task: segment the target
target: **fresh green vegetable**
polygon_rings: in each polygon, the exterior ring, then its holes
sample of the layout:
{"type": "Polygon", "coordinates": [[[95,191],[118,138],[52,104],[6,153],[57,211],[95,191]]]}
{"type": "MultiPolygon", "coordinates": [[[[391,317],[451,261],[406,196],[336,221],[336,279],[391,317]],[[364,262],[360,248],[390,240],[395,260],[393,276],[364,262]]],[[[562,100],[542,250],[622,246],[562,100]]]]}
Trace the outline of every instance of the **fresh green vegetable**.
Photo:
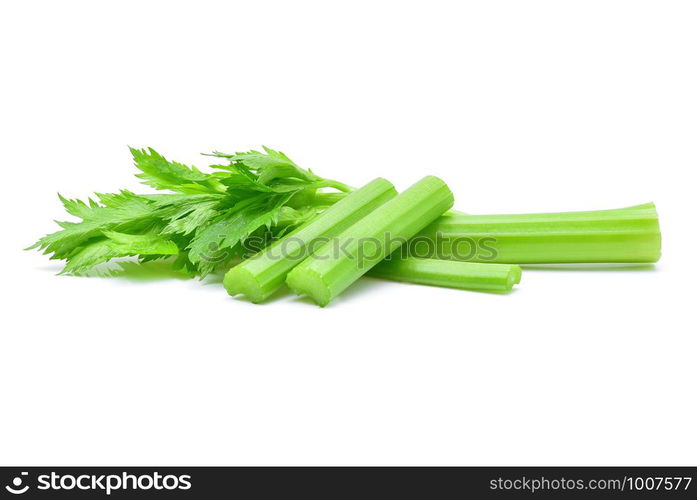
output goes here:
{"type": "Polygon", "coordinates": [[[385,179],[379,178],[351,193],[326,210],[313,220],[272,244],[262,251],[230,269],[225,276],[224,285],[230,295],[244,294],[254,302],[260,302],[266,299],[283,284],[289,271],[310,255],[313,246],[337,235],[390,199],[397,195],[393,185],[385,179]]]}
{"type": "MultiPolygon", "coordinates": [[[[268,149],[231,154],[212,153],[222,164],[212,165],[210,173],[166,159],[154,150],[130,149],[142,182],[165,193],[135,194],[126,190],[111,194],[98,194],[85,202],[59,197],[68,213],[79,220],[72,222],[57,222],[62,229],[40,239],[33,247],[67,262],[62,273],[78,275],[114,258],[136,257],[140,263],[167,258],[174,268],[202,277],[250,257],[285,235],[300,236],[302,243],[294,247],[301,258],[316,234],[341,232],[364,243],[348,245],[350,263],[338,258],[321,263],[311,258],[296,268],[296,290],[307,290],[321,303],[326,303],[395,248],[400,247],[395,261],[374,267],[372,273],[394,280],[464,287],[496,288],[494,282],[501,268],[465,266],[431,260],[414,261],[411,257],[493,263],[657,262],[661,254],[661,236],[655,206],[651,203],[622,209],[584,212],[505,215],[468,215],[449,210],[402,246],[400,241],[379,243],[371,235],[412,235],[424,220],[436,218],[425,206],[440,196],[411,188],[409,202],[402,201],[405,193],[385,204],[398,209],[378,209],[359,221],[357,213],[339,223],[341,204],[353,195],[353,189],[340,182],[324,178],[300,167],[280,151],[268,149]]],[[[254,300],[263,300],[276,288],[289,268],[289,262],[265,264],[265,252],[233,269],[224,282],[231,292],[243,291],[254,300]]],[[[450,192],[436,179],[424,182],[436,190],[452,204],[450,192]]]]}
{"type": "Polygon", "coordinates": [[[411,241],[412,256],[480,262],[523,263],[546,263],[655,262],[659,260],[661,252],[661,236],[656,209],[653,202],[621,209],[579,212],[501,215],[443,215],[411,241]]]}
{"type": "Polygon", "coordinates": [[[128,191],[122,191],[116,194],[99,194],[85,202],[60,198],[67,212],[82,220],[78,222],[58,222],[62,230],[45,236],[32,246],[53,254],[51,258],[68,261],[62,273],[79,274],[116,257],[137,256],[141,262],[177,255],[173,267],[203,276],[263,246],[268,231],[278,236],[310,220],[337,200],[336,193],[323,193],[321,188],[332,188],[345,192],[352,189],[341,183],[323,178],[299,167],[283,153],[265,147],[263,152],[254,151],[234,154],[214,153],[213,156],[223,159],[227,164],[213,166],[215,173],[204,173],[196,168],[169,161],[152,149],[146,150],[130,149],[140,176],[147,184],[157,189],[173,191],[169,194],[138,195],[128,191]]]}
{"type": "Polygon", "coordinates": [[[369,275],[396,281],[422,284],[443,287],[500,293],[509,292],[515,284],[520,283],[521,269],[518,265],[502,264],[488,264],[409,257],[385,260],[379,263],[369,271],[369,275]]]}
{"type": "Polygon", "coordinates": [[[319,305],[324,306],[389,254],[451,207],[453,203],[453,196],[447,185],[437,177],[429,176],[424,178],[393,199],[387,202],[321,247],[310,257],[297,266],[288,274],[287,283],[296,293],[309,295],[319,305]]]}

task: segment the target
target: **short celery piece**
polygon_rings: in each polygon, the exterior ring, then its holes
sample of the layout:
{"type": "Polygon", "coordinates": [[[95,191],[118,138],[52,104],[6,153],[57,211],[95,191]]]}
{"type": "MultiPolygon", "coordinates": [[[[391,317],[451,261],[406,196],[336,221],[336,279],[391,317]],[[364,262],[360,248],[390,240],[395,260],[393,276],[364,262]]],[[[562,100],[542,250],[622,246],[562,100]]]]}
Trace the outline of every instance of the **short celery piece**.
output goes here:
{"type": "Polygon", "coordinates": [[[410,258],[384,260],[371,269],[369,275],[391,280],[443,287],[499,293],[510,292],[514,285],[519,283],[521,278],[521,266],[510,264],[496,264],[453,261],[433,259],[410,258]]]}
{"type": "Polygon", "coordinates": [[[427,176],[356,223],[331,241],[319,248],[315,254],[304,261],[288,274],[287,283],[296,293],[309,295],[319,306],[324,306],[379,262],[403,244],[405,240],[411,237],[453,206],[453,196],[447,185],[437,177],[427,176]]]}
{"type": "Polygon", "coordinates": [[[661,253],[661,236],[656,208],[653,202],[620,209],[576,212],[499,215],[444,215],[417,235],[410,243],[412,250],[410,256],[479,262],[489,262],[527,264],[563,263],[646,263],[659,261],[661,253]]]}
{"type": "Polygon", "coordinates": [[[389,200],[398,195],[394,187],[387,179],[377,178],[361,188],[351,193],[330,207],[319,216],[274,243],[262,251],[230,269],[225,275],[224,286],[230,295],[244,294],[253,302],[257,303],[265,300],[281,287],[289,271],[310,255],[317,243],[335,236],[389,200]]]}

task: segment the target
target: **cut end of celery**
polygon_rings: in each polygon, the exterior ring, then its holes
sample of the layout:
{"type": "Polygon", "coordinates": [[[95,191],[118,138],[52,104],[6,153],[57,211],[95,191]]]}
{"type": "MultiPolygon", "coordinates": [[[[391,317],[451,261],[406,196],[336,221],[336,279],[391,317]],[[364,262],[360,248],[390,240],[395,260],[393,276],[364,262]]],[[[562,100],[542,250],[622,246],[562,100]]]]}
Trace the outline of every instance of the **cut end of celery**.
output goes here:
{"type": "Polygon", "coordinates": [[[298,295],[307,295],[315,302],[322,307],[326,306],[331,300],[331,293],[327,285],[320,274],[310,269],[297,267],[289,273],[286,280],[287,285],[298,295]]]}
{"type": "Polygon", "coordinates": [[[516,265],[511,265],[509,274],[508,279],[508,284],[509,290],[512,289],[513,285],[520,283],[522,275],[522,270],[520,266],[516,265]]]}
{"type": "Polygon", "coordinates": [[[254,303],[259,303],[266,299],[269,295],[264,292],[252,273],[240,266],[237,266],[230,269],[225,275],[223,284],[228,293],[232,296],[242,294],[248,298],[254,303]]]}

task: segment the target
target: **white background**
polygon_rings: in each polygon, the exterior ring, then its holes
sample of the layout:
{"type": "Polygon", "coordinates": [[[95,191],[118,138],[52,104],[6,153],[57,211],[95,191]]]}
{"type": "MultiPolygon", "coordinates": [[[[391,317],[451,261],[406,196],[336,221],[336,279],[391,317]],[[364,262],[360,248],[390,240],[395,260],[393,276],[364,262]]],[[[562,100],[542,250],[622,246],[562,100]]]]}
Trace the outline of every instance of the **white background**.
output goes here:
{"type": "Polygon", "coordinates": [[[5,2],[0,9],[2,58],[0,126],[2,175],[2,290],[0,463],[9,464],[693,464],[697,463],[695,332],[695,181],[697,117],[697,13],[693,2],[598,1],[426,2],[193,2],[123,1],[117,2],[39,1],[5,2]],[[281,149],[307,169],[359,186],[380,174],[402,189],[428,173],[443,176],[456,194],[456,208],[475,214],[615,208],[651,201],[659,206],[665,254],[655,269],[526,270],[519,288],[507,297],[365,279],[325,310],[288,296],[262,307],[228,297],[218,281],[188,281],[167,275],[104,279],[55,276],[60,264],[21,249],[57,227],[51,221],[65,217],[55,192],[74,198],[125,188],[141,191],[126,146],[152,146],[176,161],[206,165],[199,152],[244,150],[264,144],[281,149]]]}

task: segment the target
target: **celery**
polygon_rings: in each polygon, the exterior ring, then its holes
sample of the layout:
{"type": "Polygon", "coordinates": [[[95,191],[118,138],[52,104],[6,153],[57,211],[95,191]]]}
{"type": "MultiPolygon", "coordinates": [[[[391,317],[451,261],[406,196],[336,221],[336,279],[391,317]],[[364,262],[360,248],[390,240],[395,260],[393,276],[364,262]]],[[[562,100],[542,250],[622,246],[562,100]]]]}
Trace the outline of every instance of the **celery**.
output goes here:
{"type": "Polygon", "coordinates": [[[653,202],[621,209],[579,212],[504,215],[443,215],[411,241],[409,247],[411,256],[480,262],[519,263],[547,263],[656,262],[661,256],[661,237],[656,209],[653,202]]]}
{"type": "Polygon", "coordinates": [[[515,284],[520,283],[521,271],[519,265],[505,264],[489,264],[431,259],[411,258],[384,260],[370,270],[369,275],[391,280],[436,286],[471,290],[502,293],[509,292],[515,284]]]}
{"type": "Polygon", "coordinates": [[[223,282],[230,294],[243,293],[256,303],[269,297],[285,280],[298,292],[305,292],[323,306],[365,272],[395,280],[464,288],[506,290],[517,280],[518,266],[496,267],[493,263],[509,264],[657,262],[661,253],[661,236],[655,207],[652,203],[614,210],[512,215],[470,215],[451,210],[452,194],[438,178],[426,178],[398,197],[391,184],[381,179],[371,184],[373,191],[359,190],[301,167],[282,152],[266,148],[231,154],[216,152],[208,155],[219,159],[210,172],[167,159],[152,149],[131,149],[140,180],[163,193],[138,194],[125,190],[109,194],[99,194],[85,201],[60,198],[67,213],[80,220],[59,222],[60,230],[45,236],[31,246],[67,263],[62,273],[77,275],[93,271],[112,259],[135,257],[141,264],[169,257],[173,269],[204,277],[227,266],[274,239],[286,238],[228,272],[223,282]],[[395,262],[378,263],[391,252],[395,262]],[[326,240],[339,245],[318,247],[326,240]]]}
{"type": "Polygon", "coordinates": [[[268,247],[263,251],[237,265],[228,271],[224,279],[224,286],[230,295],[245,294],[253,303],[261,302],[274,293],[283,283],[289,271],[312,253],[313,245],[321,239],[327,239],[337,235],[390,199],[397,195],[393,185],[385,179],[378,178],[363,187],[351,193],[327,209],[319,216],[268,247]]]}
{"type": "Polygon", "coordinates": [[[453,206],[453,195],[445,183],[437,177],[427,176],[353,225],[338,236],[318,249],[316,253],[301,263],[288,274],[287,283],[296,293],[309,295],[319,305],[324,306],[404,242],[453,206]]]}

